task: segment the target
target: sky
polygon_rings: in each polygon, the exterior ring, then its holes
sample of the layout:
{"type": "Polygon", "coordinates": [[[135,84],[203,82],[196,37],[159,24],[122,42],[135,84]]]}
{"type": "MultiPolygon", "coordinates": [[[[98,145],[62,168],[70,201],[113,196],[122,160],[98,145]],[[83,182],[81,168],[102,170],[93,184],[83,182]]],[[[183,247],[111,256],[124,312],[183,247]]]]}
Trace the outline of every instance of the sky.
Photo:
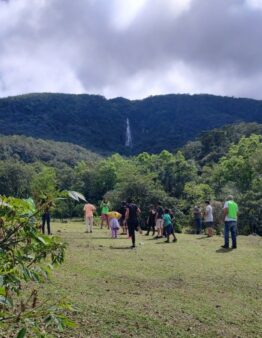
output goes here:
{"type": "Polygon", "coordinates": [[[192,94],[205,93],[229,96],[262,99],[262,0],[33,0],[0,0],[0,97],[36,92],[53,92],[98,94],[109,98],[122,96],[131,99],[140,99],[148,96],[172,93],[188,93],[192,94]]]}

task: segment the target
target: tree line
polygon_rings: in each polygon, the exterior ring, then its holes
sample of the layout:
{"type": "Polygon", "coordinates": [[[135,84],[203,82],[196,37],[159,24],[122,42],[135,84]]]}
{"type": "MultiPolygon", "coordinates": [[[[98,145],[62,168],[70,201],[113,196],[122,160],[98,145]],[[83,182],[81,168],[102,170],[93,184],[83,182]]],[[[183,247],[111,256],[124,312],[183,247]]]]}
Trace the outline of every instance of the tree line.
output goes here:
{"type": "MultiPolygon", "coordinates": [[[[14,157],[10,159],[1,159],[0,164],[0,191],[2,195],[26,198],[31,197],[38,199],[60,190],[74,190],[83,193],[88,201],[98,205],[104,195],[110,200],[113,208],[117,209],[122,201],[131,196],[142,209],[141,224],[145,221],[150,204],[156,204],[159,200],[166,206],[175,210],[178,227],[186,227],[190,232],[193,225],[192,208],[196,205],[202,205],[206,199],[211,200],[215,211],[215,224],[218,230],[222,226],[221,209],[221,204],[228,193],[232,193],[239,205],[239,231],[243,234],[248,234],[254,232],[262,234],[261,216],[262,188],[262,147],[260,131],[261,125],[243,125],[227,127],[227,134],[236,141],[231,142],[224,129],[211,131],[207,134],[203,134],[196,142],[198,149],[197,154],[195,145],[189,144],[174,153],[164,150],[158,154],[151,154],[144,152],[134,157],[125,157],[118,154],[113,154],[107,158],[93,157],[72,161],[56,161],[56,155],[47,164],[39,160],[28,163],[14,157]],[[241,135],[241,127],[245,132],[247,137],[241,135]],[[214,154],[222,154],[218,159],[214,154]],[[221,142],[221,132],[224,136],[221,142]]],[[[53,211],[53,216],[61,218],[82,216],[82,205],[66,200],[59,200],[53,211]]]]}

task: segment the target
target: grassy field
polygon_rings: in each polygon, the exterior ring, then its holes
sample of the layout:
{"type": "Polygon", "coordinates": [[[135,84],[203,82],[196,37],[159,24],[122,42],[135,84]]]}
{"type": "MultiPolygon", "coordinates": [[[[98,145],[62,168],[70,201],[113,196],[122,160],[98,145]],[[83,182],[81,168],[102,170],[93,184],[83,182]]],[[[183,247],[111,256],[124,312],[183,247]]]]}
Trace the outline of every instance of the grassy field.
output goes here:
{"type": "Polygon", "coordinates": [[[154,240],[150,237],[137,235],[137,249],[128,249],[131,243],[124,235],[114,240],[110,238],[108,230],[101,230],[96,227],[93,234],[85,234],[82,222],[66,223],[56,223],[52,225],[54,234],[58,234],[69,244],[65,264],[53,272],[52,282],[44,286],[44,293],[53,298],[65,297],[80,310],[73,317],[79,326],[73,331],[66,333],[66,337],[211,337],[262,337],[261,297],[262,289],[262,239],[252,236],[238,238],[238,249],[226,251],[220,248],[224,240],[220,237],[207,238],[202,235],[178,235],[178,242],[168,244],[161,240],[154,240]]]}

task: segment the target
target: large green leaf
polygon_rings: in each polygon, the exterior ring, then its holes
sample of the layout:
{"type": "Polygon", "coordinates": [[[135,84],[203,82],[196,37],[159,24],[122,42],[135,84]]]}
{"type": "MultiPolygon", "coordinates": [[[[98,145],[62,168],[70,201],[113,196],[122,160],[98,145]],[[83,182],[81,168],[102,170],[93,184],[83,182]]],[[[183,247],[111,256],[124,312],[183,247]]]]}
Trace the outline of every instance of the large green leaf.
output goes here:
{"type": "Polygon", "coordinates": [[[22,328],[18,333],[16,337],[17,338],[24,338],[26,334],[26,329],[24,328],[22,328]]]}

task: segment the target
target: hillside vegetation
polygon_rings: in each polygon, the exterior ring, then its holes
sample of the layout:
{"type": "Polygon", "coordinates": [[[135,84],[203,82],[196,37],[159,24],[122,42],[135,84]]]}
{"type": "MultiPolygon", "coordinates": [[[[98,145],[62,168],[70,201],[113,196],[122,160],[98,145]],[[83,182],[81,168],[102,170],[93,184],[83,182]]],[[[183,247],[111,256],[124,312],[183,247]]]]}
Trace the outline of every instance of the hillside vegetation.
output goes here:
{"type": "Polygon", "coordinates": [[[92,162],[99,160],[101,156],[84,148],[77,145],[64,142],[58,142],[23,136],[16,136],[4,136],[0,137],[0,147],[1,151],[0,156],[0,161],[11,159],[21,161],[25,163],[33,163],[39,161],[45,162],[47,164],[53,166],[58,166],[64,164],[71,166],[73,166],[81,161],[92,162]]]}
{"type": "Polygon", "coordinates": [[[205,131],[231,123],[238,122],[262,122],[262,102],[250,99],[240,99],[207,95],[167,95],[150,97],[142,100],[133,101],[121,98],[108,100],[101,96],[89,95],[49,94],[44,93],[25,95],[0,99],[0,134],[7,135],[24,135],[36,138],[49,139],[59,141],[64,141],[80,145],[100,153],[117,152],[124,154],[135,154],[145,151],[152,153],[156,153],[165,149],[173,151],[199,135],[201,131],[205,131]],[[125,147],[126,129],[126,121],[129,117],[133,143],[132,149],[125,147]]]}
{"type": "MultiPolygon", "coordinates": [[[[139,204],[142,210],[141,223],[144,227],[149,205],[161,200],[165,206],[175,210],[177,221],[177,231],[182,227],[189,228],[193,225],[192,214],[192,207],[197,204],[203,207],[206,199],[212,200],[215,212],[215,223],[218,234],[223,226],[221,211],[224,199],[227,194],[233,193],[240,207],[239,220],[239,231],[243,234],[255,233],[262,234],[262,166],[261,125],[252,123],[229,126],[202,134],[198,140],[189,143],[182,149],[174,153],[164,150],[158,154],[151,154],[144,152],[134,157],[123,157],[117,153],[103,159],[75,145],[38,140],[24,137],[3,137],[0,141],[2,149],[0,164],[0,195],[23,197],[35,197],[52,195],[55,190],[74,190],[83,193],[90,202],[99,205],[103,196],[107,196],[111,202],[112,208],[119,209],[120,202],[130,196],[139,204]]],[[[53,211],[53,215],[62,218],[82,215],[82,206],[60,200],[53,211]]]]}

